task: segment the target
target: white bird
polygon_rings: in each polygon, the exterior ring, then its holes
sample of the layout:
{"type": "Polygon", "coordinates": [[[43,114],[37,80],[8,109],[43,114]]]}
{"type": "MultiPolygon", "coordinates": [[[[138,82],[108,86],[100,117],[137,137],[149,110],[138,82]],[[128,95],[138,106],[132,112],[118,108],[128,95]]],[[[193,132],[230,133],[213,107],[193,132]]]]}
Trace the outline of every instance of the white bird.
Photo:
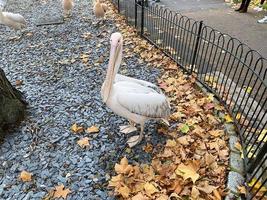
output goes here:
{"type": "Polygon", "coordinates": [[[74,6],[74,4],[73,0],[63,0],[62,4],[63,3],[64,14],[69,15],[70,15],[70,13],[74,6]]]}
{"type": "Polygon", "coordinates": [[[3,24],[12,28],[17,29],[15,30],[21,29],[25,27],[26,27],[26,21],[24,17],[22,15],[8,12],[3,12],[1,8],[0,9],[0,24],[3,24]]]}
{"type": "Polygon", "coordinates": [[[101,89],[101,96],[104,103],[115,113],[122,117],[128,119],[131,125],[127,127],[132,131],[132,123],[140,124],[141,128],[140,135],[131,137],[128,141],[129,146],[132,147],[134,146],[142,140],[143,136],[145,122],[151,119],[161,119],[168,124],[167,118],[169,117],[170,113],[170,105],[166,97],[157,86],[149,82],[132,78],[118,74],[117,73],[119,69],[121,63],[122,57],[122,53],[123,39],[121,34],[117,32],[111,35],[111,47],[108,68],[106,77],[101,89]]]}

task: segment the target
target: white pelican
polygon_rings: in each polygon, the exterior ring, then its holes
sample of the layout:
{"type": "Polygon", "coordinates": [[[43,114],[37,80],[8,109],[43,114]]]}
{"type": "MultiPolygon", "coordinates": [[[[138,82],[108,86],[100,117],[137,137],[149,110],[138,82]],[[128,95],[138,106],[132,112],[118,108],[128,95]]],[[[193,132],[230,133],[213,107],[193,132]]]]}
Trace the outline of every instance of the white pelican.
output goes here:
{"type": "Polygon", "coordinates": [[[106,77],[101,89],[101,96],[104,103],[115,113],[129,120],[130,124],[129,128],[132,127],[132,123],[140,124],[141,128],[140,135],[131,137],[128,141],[129,146],[132,147],[134,146],[142,140],[145,122],[151,119],[161,119],[168,124],[167,118],[169,117],[170,113],[170,106],[168,101],[166,97],[157,86],[149,82],[132,78],[118,74],[117,73],[119,69],[122,58],[122,53],[123,39],[121,34],[117,32],[111,35],[111,46],[109,62],[106,77]]]}
{"type": "Polygon", "coordinates": [[[3,24],[15,29],[21,29],[25,27],[26,27],[26,21],[24,17],[22,15],[8,12],[3,12],[1,8],[0,9],[0,24],[3,24]]]}

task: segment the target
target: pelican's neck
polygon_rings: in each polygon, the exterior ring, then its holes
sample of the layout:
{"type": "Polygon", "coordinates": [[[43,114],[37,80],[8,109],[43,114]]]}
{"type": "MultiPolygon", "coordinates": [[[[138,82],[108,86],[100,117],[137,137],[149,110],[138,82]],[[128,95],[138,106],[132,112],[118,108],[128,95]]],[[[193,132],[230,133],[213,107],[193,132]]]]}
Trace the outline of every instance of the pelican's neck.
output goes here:
{"type": "Polygon", "coordinates": [[[108,66],[107,73],[104,84],[103,87],[104,85],[102,96],[105,103],[108,99],[110,95],[111,90],[112,90],[115,77],[118,72],[121,63],[122,57],[122,46],[119,46],[118,49],[111,49],[109,60],[109,64],[108,66]]]}

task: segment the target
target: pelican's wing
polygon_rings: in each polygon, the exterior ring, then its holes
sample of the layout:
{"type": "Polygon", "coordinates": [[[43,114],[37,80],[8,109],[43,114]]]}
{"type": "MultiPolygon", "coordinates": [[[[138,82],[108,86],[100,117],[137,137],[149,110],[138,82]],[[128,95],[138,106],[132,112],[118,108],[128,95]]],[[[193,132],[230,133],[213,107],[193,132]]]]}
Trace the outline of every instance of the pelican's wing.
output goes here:
{"type": "Polygon", "coordinates": [[[117,74],[115,78],[115,83],[121,81],[134,82],[132,83],[140,84],[142,86],[151,88],[155,90],[159,93],[162,93],[161,89],[154,84],[151,83],[147,81],[135,79],[135,78],[128,77],[120,74],[117,74]]]}
{"type": "Polygon", "coordinates": [[[26,24],[26,20],[25,19],[22,15],[18,14],[16,14],[8,12],[3,12],[4,17],[5,16],[10,20],[24,24],[26,24]]]}
{"type": "Polygon", "coordinates": [[[118,102],[121,106],[125,108],[131,112],[136,114],[152,118],[167,118],[170,114],[170,106],[168,101],[166,97],[165,96],[150,88],[146,88],[142,86],[136,86],[137,87],[125,89],[127,86],[123,88],[121,88],[121,92],[118,92],[117,97],[118,102]]]}

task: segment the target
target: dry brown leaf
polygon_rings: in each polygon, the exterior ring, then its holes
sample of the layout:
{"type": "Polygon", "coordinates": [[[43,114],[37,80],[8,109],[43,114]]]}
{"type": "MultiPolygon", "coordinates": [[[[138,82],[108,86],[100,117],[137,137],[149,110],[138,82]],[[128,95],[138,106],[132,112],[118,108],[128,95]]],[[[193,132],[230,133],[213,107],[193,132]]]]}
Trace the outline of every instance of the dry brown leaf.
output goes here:
{"type": "Polygon", "coordinates": [[[146,195],[150,196],[155,193],[159,192],[159,190],[151,183],[147,182],[146,184],[145,182],[144,188],[146,195]]]}
{"type": "Polygon", "coordinates": [[[62,197],[62,198],[66,199],[67,195],[71,192],[69,189],[64,189],[64,185],[62,184],[60,185],[55,187],[55,191],[53,196],[54,198],[58,198],[62,197]]]}
{"type": "Polygon", "coordinates": [[[222,199],[220,194],[216,188],[214,191],[213,189],[213,194],[215,198],[215,200],[221,200],[222,199]]]}
{"type": "Polygon", "coordinates": [[[15,84],[17,85],[15,86],[21,86],[23,84],[23,80],[16,80],[15,84]]]}
{"type": "Polygon", "coordinates": [[[149,200],[149,198],[144,195],[140,192],[139,193],[132,197],[131,200],[149,200]]]}
{"type": "Polygon", "coordinates": [[[71,126],[71,131],[73,131],[75,133],[79,133],[83,131],[83,127],[79,126],[75,123],[71,126]]]}
{"type": "Polygon", "coordinates": [[[89,138],[87,137],[85,137],[77,141],[77,143],[81,148],[85,148],[85,147],[89,146],[89,138]]]}
{"type": "Polygon", "coordinates": [[[153,151],[153,145],[149,143],[147,145],[143,147],[143,150],[147,153],[149,153],[153,151]]]}
{"type": "Polygon", "coordinates": [[[20,173],[19,179],[20,179],[24,182],[28,182],[32,180],[32,174],[24,170],[20,173]]]}
{"type": "Polygon", "coordinates": [[[168,139],[165,146],[168,147],[175,147],[177,144],[175,140],[172,140],[168,139]]]}
{"type": "Polygon", "coordinates": [[[119,174],[128,174],[133,171],[133,167],[132,166],[128,164],[128,159],[125,157],[121,159],[120,164],[117,164],[116,162],[115,167],[115,171],[119,174]]]}
{"type": "Polygon", "coordinates": [[[189,178],[193,181],[194,184],[199,177],[200,177],[198,173],[197,172],[196,167],[191,164],[186,165],[185,166],[182,162],[177,168],[175,171],[176,174],[183,177],[184,181],[185,180],[189,178]]]}
{"type": "Polygon", "coordinates": [[[131,191],[130,190],[127,186],[124,186],[120,187],[117,191],[118,193],[122,195],[122,197],[127,198],[129,197],[131,191]]]}
{"type": "Polygon", "coordinates": [[[98,127],[94,125],[86,129],[86,132],[89,133],[98,133],[99,131],[99,127],[98,127]]]}
{"type": "Polygon", "coordinates": [[[189,145],[189,141],[191,140],[191,137],[186,135],[186,136],[179,137],[177,140],[179,143],[185,146],[189,145]]]}
{"type": "Polygon", "coordinates": [[[246,190],[245,186],[237,186],[239,193],[242,194],[246,195],[246,190]]]}
{"type": "Polygon", "coordinates": [[[193,186],[191,191],[191,195],[192,199],[198,199],[200,194],[200,193],[196,186],[193,186]]]}

